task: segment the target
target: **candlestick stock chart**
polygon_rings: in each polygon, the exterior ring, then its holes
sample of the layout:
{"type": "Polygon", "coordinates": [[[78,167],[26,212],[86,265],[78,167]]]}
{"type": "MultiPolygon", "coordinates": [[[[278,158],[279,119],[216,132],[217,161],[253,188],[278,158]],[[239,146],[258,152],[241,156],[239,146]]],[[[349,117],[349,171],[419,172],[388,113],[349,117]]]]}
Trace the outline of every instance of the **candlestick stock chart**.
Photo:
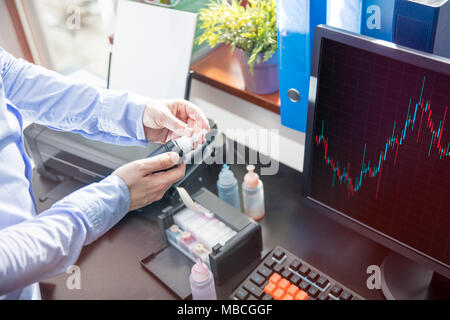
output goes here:
{"type": "Polygon", "coordinates": [[[422,68],[329,40],[323,40],[315,114],[310,189],[310,196],[321,203],[407,244],[414,248],[449,264],[450,260],[450,242],[447,232],[450,228],[450,77],[441,73],[422,68]]]}

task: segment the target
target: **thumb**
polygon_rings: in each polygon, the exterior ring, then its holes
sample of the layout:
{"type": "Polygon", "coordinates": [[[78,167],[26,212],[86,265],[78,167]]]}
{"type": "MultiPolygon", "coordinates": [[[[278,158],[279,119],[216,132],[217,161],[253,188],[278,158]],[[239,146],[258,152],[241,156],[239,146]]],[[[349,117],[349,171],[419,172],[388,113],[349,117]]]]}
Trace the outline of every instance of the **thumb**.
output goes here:
{"type": "Polygon", "coordinates": [[[165,127],[170,130],[179,136],[188,136],[190,137],[194,133],[193,129],[188,127],[186,123],[183,122],[179,119],[175,117],[172,113],[168,112],[165,117],[164,122],[165,127]]]}
{"type": "Polygon", "coordinates": [[[140,160],[144,173],[144,175],[148,175],[162,170],[166,170],[171,168],[178,164],[180,158],[178,154],[174,152],[170,152],[154,156],[155,157],[140,160]]]}

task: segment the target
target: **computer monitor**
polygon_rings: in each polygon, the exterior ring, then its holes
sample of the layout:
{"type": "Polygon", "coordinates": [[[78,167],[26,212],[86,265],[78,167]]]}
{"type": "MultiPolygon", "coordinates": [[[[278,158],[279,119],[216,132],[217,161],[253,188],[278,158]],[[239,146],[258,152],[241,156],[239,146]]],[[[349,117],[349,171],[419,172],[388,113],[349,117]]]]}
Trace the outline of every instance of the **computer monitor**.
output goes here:
{"type": "MultiPolygon", "coordinates": [[[[450,60],[326,26],[320,26],[316,28],[312,67],[302,191],[304,201],[325,214],[426,268],[428,276],[434,272],[446,281],[450,276],[450,60]]],[[[412,279],[408,279],[405,265],[391,267],[401,273],[403,277],[393,277],[386,273],[389,260],[385,260],[384,280],[385,294],[390,299],[403,290],[415,290],[424,284],[418,282],[417,271],[412,279]],[[396,281],[401,278],[405,281],[405,289],[385,282],[387,278],[396,281]]],[[[414,297],[426,297],[428,293],[421,294],[414,297]]],[[[424,272],[422,281],[431,281],[427,280],[424,272]]]]}

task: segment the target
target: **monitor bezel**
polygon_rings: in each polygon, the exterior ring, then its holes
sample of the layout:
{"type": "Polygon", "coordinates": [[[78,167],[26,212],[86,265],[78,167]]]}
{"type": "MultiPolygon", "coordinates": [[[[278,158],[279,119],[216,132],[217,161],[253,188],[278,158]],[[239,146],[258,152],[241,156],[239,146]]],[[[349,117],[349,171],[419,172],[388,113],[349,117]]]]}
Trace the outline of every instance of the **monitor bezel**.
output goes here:
{"type": "Polygon", "coordinates": [[[450,279],[450,269],[448,265],[412,247],[373,228],[358,221],[342,212],[337,211],[314,199],[309,196],[309,187],[311,172],[314,124],[314,120],[316,111],[316,101],[318,93],[318,73],[320,69],[320,60],[322,41],[324,39],[328,39],[336,41],[361,49],[376,53],[394,59],[422,67],[427,69],[445,74],[450,76],[450,59],[445,58],[419,51],[396,45],[390,42],[376,39],[324,25],[320,25],[315,28],[313,54],[312,59],[306,135],[305,146],[304,165],[302,177],[302,201],[307,205],[362,235],[392,250],[450,279]]]}

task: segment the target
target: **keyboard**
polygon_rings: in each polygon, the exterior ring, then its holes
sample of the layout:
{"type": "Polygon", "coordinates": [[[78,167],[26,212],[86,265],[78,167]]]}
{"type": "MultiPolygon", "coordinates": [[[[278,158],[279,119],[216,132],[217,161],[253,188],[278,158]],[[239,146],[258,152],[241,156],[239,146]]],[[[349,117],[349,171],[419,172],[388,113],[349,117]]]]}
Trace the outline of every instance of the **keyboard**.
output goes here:
{"type": "Polygon", "coordinates": [[[230,298],[234,300],[363,300],[363,298],[327,275],[281,247],[275,247],[246,279],[242,282],[232,294],[230,298]]]}

